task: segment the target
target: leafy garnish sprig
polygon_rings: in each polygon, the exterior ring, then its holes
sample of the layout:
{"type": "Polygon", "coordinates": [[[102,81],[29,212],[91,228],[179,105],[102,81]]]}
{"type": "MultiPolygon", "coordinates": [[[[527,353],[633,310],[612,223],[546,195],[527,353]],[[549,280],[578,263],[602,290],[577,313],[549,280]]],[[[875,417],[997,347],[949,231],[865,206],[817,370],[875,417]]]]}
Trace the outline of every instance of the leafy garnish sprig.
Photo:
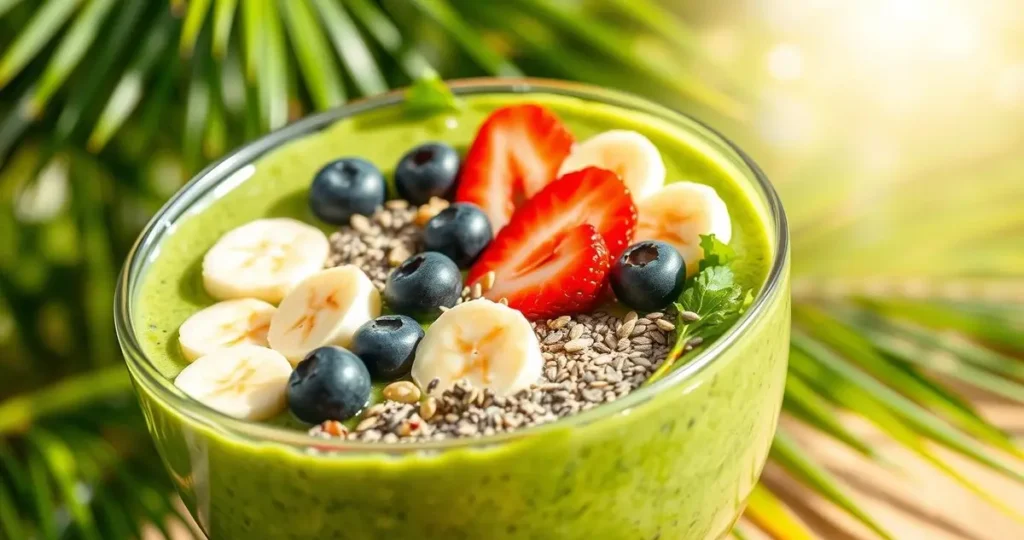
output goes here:
{"type": "Polygon", "coordinates": [[[723,334],[738,318],[750,301],[750,291],[745,292],[735,281],[734,273],[728,265],[735,257],[734,250],[711,235],[701,235],[700,244],[704,251],[704,256],[699,265],[699,272],[686,286],[674,306],[677,312],[676,336],[675,343],[662,364],[648,379],[645,384],[650,384],[663,377],[673,369],[685,354],[723,334]]]}
{"type": "Polygon", "coordinates": [[[452,112],[460,110],[464,104],[458,99],[437,73],[431,70],[427,70],[421,74],[405,92],[405,108],[407,113],[416,116],[425,116],[442,112],[452,112]]]}

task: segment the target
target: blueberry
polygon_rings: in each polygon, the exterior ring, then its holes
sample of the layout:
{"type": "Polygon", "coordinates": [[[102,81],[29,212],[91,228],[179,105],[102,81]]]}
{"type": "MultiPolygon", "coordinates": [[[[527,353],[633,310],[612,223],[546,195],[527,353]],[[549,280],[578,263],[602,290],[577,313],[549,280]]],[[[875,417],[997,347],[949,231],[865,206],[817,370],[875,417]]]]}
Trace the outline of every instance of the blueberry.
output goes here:
{"type": "Polygon", "coordinates": [[[361,359],[374,379],[393,380],[403,377],[410,372],[417,346],[424,335],[424,331],[418,322],[404,315],[384,315],[362,325],[355,334],[350,347],[351,351],[361,359]]]}
{"type": "Polygon", "coordinates": [[[336,225],[346,225],[353,214],[372,215],[376,208],[384,203],[386,190],[384,178],[378,168],[368,161],[358,158],[344,158],[328,163],[315,176],[309,192],[309,204],[314,214],[324,222],[336,225]]]}
{"type": "Polygon", "coordinates": [[[636,310],[647,312],[659,310],[667,306],[677,299],[684,286],[686,275],[686,266],[683,259],[677,250],[669,244],[659,241],[643,241],[629,247],[613,264],[609,275],[611,287],[619,301],[636,310]]]}
{"type": "Polygon", "coordinates": [[[301,420],[311,424],[317,424],[327,420],[336,420],[343,421],[356,415],[365,407],[369,399],[371,390],[371,377],[366,367],[356,355],[343,348],[334,346],[324,346],[311,351],[296,367],[289,379],[287,391],[288,404],[293,414],[301,420]]]}
{"type": "Polygon", "coordinates": [[[387,280],[384,291],[384,298],[387,305],[393,312],[411,316],[420,320],[428,320],[438,316],[441,307],[453,307],[460,296],[463,285],[461,274],[457,266],[451,259],[440,253],[434,252],[425,252],[413,256],[405,261],[391,273],[387,280]]]}
{"type": "Polygon", "coordinates": [[[423,235],[425,250],[442,253],[450,258],[461,268],[469,268],[493,238],[492,228],[487,217],[481,209],[472,203],[454,203],[437,214],[426,223],[423,235]]]}
{"type": "Polygon", "coordinates": [[[460,167],[460,157],[455,149],[443,143],[433,142],[417,146],[404,155],[398,163],[395,172],[395,186],[400,196],[416,206],[427,203],[431,197],[444,197],[450,193],[455,183],[460,167]]]}

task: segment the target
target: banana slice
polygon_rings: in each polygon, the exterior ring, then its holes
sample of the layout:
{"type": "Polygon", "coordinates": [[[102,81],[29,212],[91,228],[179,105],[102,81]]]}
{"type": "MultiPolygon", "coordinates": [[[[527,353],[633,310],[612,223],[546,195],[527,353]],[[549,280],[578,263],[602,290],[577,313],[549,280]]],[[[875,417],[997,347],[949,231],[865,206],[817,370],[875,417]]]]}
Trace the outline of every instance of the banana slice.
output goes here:
{"type": "Polygon", "coordinates": [[[186,320],[179,329],[179,343],[186,358],[191,361],[209,353],[218,348],[247,344],[268,347],[267,334],[271,318],[276,309],[273,305],[252,298],[223,301],[197,312],[186,320]]]}
{"type": "Polygon", "coordinates": [[[269,345],[296,365],[310,350],[327,345],[348,347],[357,329],[363,324],[379,316],[381,311],[381,298],[377,289],[366,274],[356,266],[346,265],[320,271],[301,282],[283,299],[271,320],[268,337],[269,345]]]}
{"type": "Polygon", "coordinates": [[[587,140],[575,145],[560,167],[559,176],[591,166],[602,168],[616,173],[631,192],[635,201],[642,200],[657,191],[665,184],[666,169],[656,146],[647,138],[638,132],[626,130],[610,130],[596,135],[587,140]]]}
{"type": "Polygon", "coordinates": [[[281,412],[286,407],[286,390],[292,367],[283,355],[267,348],[247,344],[217,349],[199,358],[180,372],[173,383],[184,393],[207,406],[227,415],[244,420],[265,420],[281,412]]]}
{"type": "Polygon", "coordinates": [[[665,186],[654,195],[641,201],[638,206],[638,220],[635,241],[648,240],[659,240],[669,243],[679,251],[686,263],[688,275],[694,275],[704,254],[699,244],[701,235],[714,234],[722,243],[728,243],[731,239],[732,227],[727,206],[712,187],[692,182],[677,182],[665,186]]]}
{"type": "Polygon", "coordinates": [[[478,388],[489,388],[499,395],[510,395],[527,388],[540,378],[543,364],[540,347],[530,323],[519,311],[489,300],[481,299],[460,304],[444,312],[430,325],[417,349],[412,369],[412,377],[421,388],[426,388],[435,377],[439,382],[433,392],[437,396],[461,379],[466,379],[478,388]]]}
{"type": "Polygon", "coordinates": [[[221,237],[203,258],[202,269],[204,288],[216,299],[255,298],[276,304],[300,281],[323,268],[329,254],[329,240],[320,230],[296,220],[287,218],[272,218],[253,221],[230,231],[221,237]]]}

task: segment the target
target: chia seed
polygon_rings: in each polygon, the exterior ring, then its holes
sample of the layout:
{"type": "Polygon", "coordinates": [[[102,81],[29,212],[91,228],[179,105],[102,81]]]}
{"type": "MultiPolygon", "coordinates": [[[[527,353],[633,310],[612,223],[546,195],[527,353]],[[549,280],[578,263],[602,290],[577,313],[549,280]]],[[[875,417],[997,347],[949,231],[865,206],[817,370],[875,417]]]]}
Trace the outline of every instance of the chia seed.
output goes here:
{"type": "Polygon", "coordinates": [[[641,385],[657,368],[667,355],[673,335],[658,324],[648,324],[642,334],[619,340],[615,351],[602,346],[609,336],[613,341],[618,333],[612,329],[626,327],[632,335],[639,319],[634,312],[621,319],[606,312],[533,322],[533,326],[545,363],[540,380],[529,388],[511,396],[497,396],[490,389],[473,387],[468,381],[462,380],[438,395],[430,396],[436,389],[436,379],[426,386],[425,399],[413,404],[388,401],[371,407],[366,414],[375,413],[359,422],[355,430],[346,435],[349,440],[395,442],[399,443],[456,438],[476,438],[551,422],[624,397],[641,385]]]}
{"type": "MultiPolygon", "coordinates": [[[[431,380],[422,393],[409,391],[410,382],[391,383],[385,400],[368,408],[349,431],[336,422],[313,427],[309,432],[320,437],[335,437],[371,442],[401,443],[462,437],[481,437],[551,422],[621,398],[636,389],[660,366],[674,341],[673,314],[654,312],[641,317],[632,311],[621,317],[603,312],[559,317],[532,323],[544,361],[540,379],[529,388],[511,396],[497,396],[488,388],[475,388],[466,381],[459,381],[451,388],[436,394],[438,379],[431,380]]],[[[418,208],[400,200],[388,201],[371,216],[358,215],[330,236],[331,252],[327,267],[352,264],[364,270],[378,289],[382,291],[390,271],[410,256],[421,251],[421,230],[424,223],[448,204],[438,199],[418,208]]],[[[474,283],[465,285],[459,303],[482,298],[494,286],[495,276],[492,271],[474,283]]],[[[688,324],[700,319],[694,312],[682,312],[681,319],[688,324]]],[[[687,343],[688,350],[700,344],[698,337],[687,343]]],[[[499,302],[508,305],[503,297],[499,302]]]]}
{"type": "Polygon", "coordinates": [[[421,251],[421,227],[414,222],[418,209],[389,201],[384,207],[380,208],[371,216],[353,215],[348,226],[343,226],[329,236],[331,251],[327,265],[329,267],[351,264],[357,266],[365,272],[376,287],[382,291],[390,271],[414,253],[421,251]]]}

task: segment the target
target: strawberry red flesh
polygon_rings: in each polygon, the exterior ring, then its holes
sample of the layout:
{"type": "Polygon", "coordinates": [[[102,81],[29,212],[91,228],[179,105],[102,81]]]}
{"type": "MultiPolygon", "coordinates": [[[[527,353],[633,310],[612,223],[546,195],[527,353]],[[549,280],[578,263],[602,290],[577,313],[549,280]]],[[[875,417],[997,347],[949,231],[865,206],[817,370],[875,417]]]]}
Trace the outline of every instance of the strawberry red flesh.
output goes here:
{"type": "Polygon", "coordinates": [[[587,311],[593,308],[604,285],[609,270],[608,253],[602,237],[591,224],[582,224],[534,246],[525,257],[517,257],[521,266],[502,268],[492,288],[484,294],[491,300],[507,299],[509,306],[520,311],[530,320],[553,318],[563,314],[587,311]]]}
{"type": "Polygon", "coordinates": [[[588,168],[564,176],[548,185],[516,211],[508,225],[501,230],[471,269],[467,281],[472,284],[488,272],[495,271],[495,284],[485,295],[492,300],[507,298],[510,306],[524,312],[530,319],[545,318],[592,309],[599,299],[610,263],[627,247],[635,229],[636,211],[628,191],[614,173],[602,169],[588,168]]]}
{"type": "Polygon", "coordinates": [[[507,223],[518,206],[533,196],[554,179],[562,162],[568,154],[574,142],[573,137],[554,113],[545,107],[532,104],[506,106],[493,112],[480,127],[463,163],[455,198],[459,202],[471,202],[482,208],[491,222],[493,230],[498,231],[507,223]]]}

